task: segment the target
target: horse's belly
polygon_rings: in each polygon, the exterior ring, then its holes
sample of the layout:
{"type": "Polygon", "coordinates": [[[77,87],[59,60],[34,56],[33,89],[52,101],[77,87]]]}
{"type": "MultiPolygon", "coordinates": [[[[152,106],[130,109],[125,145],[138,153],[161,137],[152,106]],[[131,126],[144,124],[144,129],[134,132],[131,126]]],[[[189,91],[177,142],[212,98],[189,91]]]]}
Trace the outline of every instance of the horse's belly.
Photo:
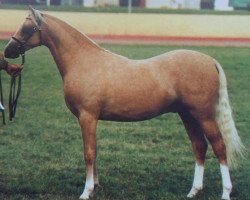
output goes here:
{"type": "Polygon", "coordinates": [[[120,113],[105,112],[100,114],[99,120],[116,121],[132,122],[133,121],[141,121],[153,118],[159,115],[165,113],[163,112],[153,112],[155,113],[150,112],[126,113],[125,112],[121,113],[120,113]]]}
{"type": "Polygon", "coordinates": [[[167,112],[175,112],[176,108],[175,102],[170,100],[165,101],[163,98],[162,100],[154,101],[141,101],[137,102],[133,101],[132,103],[128,104],[122,104],[110,106],[105,108],[105,106],[101,111],[99,119],[101,120],[118,121],[141,121],[153,118],[159,115],[163,114],[167,112]]]}

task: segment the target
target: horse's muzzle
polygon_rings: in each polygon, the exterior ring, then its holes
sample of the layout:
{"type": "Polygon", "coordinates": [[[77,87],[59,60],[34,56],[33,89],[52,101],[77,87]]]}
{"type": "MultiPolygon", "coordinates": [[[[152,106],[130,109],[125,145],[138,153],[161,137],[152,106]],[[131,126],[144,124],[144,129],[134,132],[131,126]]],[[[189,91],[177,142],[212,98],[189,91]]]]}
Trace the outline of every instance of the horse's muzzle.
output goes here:
{"type": "Polygon", "coordinates": [[[12,40],[10,40],[8,44],[6,46],[4,52],[5,57],[8,58],[18,58],[20,54],[21,54],[19,45],[16,41],[12,40]]]}

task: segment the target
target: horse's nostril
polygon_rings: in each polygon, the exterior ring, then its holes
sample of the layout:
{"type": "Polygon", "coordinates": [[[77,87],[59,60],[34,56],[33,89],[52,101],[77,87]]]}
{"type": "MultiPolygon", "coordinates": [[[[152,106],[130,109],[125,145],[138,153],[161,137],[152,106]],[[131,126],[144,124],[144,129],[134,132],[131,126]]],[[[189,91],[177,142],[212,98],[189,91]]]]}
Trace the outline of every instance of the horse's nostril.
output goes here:
{"type": "Polygon", "coordinates": [[[19,57],[19,53],[17,49],[13,48],[11,48],[7,46],[5,49],[4,54],[6,58],[15,58],[19,57]]]}

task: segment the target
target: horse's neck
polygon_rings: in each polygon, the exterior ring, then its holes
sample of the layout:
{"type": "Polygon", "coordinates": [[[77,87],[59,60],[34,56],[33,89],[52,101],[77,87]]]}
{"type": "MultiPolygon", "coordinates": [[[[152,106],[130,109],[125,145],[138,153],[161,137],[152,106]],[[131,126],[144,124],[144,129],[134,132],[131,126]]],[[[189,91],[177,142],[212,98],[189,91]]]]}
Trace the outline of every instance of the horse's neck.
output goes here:
{"type": "Polygon", "coordinates": [[[94,55],[98,52],[102,52],[104,50],[101,48],[87,37],[69,25],[62,21],[56,18],[46,15],[45,14],[45,18],[47,23],[46,28],[46,32],[44,40],[44,44],[49,48],[61,74],[63,76],[72,68],[75,62],[80,58],[80,62],[84,64],[84,58],[89,58],[90,54],[94,55]]]}

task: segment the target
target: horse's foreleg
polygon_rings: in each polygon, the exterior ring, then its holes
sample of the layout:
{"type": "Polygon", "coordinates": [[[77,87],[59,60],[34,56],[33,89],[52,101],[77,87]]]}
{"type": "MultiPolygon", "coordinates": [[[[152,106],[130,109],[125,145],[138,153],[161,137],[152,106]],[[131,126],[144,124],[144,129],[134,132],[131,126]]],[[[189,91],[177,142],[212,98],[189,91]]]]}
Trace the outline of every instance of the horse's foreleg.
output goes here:
{"type": "Polygon", "coordinates": [[[79,122],[81,127],[83,139],[84,147],[84,156],[86,168],[86,179],[84,191],[80,197],[80,199],[89,199],[89,197],[93,195],[95,183],[97,183],[98,179],[96,175],[97,175],[96,170],[95,164],[96,154],[96,131],[97,119],[93,115],[84,112],[83,114],[82,112],[79,118],[79,122]]]}
{"type": "Polygon", "coordinates": [[[203,189],[203,183],[204,167],[205,157],[207,149],[207,143],[202,131],[197,121],[187,112],[182,112],[184,113],[180,113],[181,118],[184,124],[187,131],[189,137],[192,143],[193,150],[195,154],[196,159],[194,177],[193,184],[191,189],[187,196],[189,198],[191,198],[195,196],[199,191],[203,189]]]}

